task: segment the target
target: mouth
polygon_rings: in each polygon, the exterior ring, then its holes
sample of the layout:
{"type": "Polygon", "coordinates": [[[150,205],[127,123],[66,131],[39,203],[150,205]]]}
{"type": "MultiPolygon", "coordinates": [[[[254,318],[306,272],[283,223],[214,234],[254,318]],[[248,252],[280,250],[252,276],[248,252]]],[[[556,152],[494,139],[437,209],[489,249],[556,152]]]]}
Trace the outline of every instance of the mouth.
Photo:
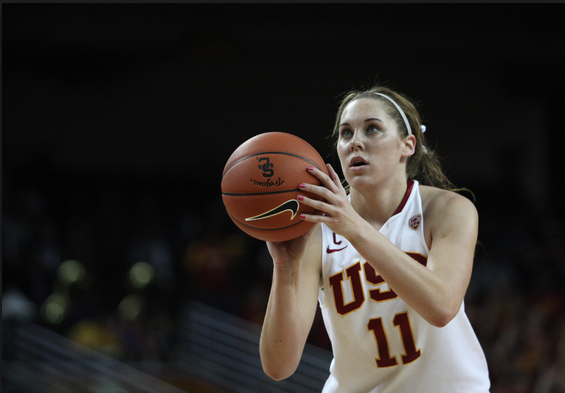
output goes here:
{"type": "Polygon", "coordinates": [[[367,164],[367,163],[362,157],[356,156],[351,159],[349,165],[350,163],[350,168],[354,169],[355,168],[361,168],[366,166],[367,164]]]}

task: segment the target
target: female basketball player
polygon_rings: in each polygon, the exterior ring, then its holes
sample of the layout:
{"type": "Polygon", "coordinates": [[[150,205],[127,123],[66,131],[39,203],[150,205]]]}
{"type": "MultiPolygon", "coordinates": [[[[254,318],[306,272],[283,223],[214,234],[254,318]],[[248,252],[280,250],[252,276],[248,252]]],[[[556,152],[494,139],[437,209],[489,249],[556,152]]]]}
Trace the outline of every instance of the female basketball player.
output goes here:
{"type": "Polygon", "coordinates": [[[323,392],[447,392],[488,392],[490,385],[485,357],[464,310],[464,296],[470,280],[478,229],[478,214],[472,202],[455,192],[452,184],[441,171],[437,158],[424,141],[420,117],[413,104],[401,94],[383,87],[376,87],[367,91],[353,91],[345,97],[339,109],[333,135],[342,170],[348,185],[346,191],[335,171],[328,165],[329,177],[315,167],[307,169],[325,185],[300,184],[302,190],[321,196],[325,202],[298,196],[299,201],[324,213],[319,215],[302,215],[303,220],[320,223],[302,237],[286,242],[266,243],[274,263],[273,282],[261,337],[260,352],[264,371],[275,380],[287,378],[296,370],[319,303],[335,356],[323,392]]]}

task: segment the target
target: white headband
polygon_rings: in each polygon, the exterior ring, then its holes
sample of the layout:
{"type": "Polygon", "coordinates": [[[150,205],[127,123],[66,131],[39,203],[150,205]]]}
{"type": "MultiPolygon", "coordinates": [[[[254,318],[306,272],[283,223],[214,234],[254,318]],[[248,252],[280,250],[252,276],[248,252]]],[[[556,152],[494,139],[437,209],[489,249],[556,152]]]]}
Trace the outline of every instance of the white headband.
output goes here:
{"type": "Polygon", "coordinates": [[[405,114],[399,105],[392,99],[386,95],[379,93],[374,92],[374,94],[381,96],[389,100],[396,108],[400,114],[406,126],[409,135],[412,135],[412,131],[409,123],[407,118],[405,114]]]}

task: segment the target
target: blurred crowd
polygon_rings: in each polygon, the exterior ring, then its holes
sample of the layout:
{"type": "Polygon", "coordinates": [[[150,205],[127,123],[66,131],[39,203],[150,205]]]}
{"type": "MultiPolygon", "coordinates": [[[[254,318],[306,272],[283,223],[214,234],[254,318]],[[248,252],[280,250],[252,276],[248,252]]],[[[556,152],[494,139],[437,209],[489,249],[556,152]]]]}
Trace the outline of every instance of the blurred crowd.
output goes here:
{"type": "MultiPolygon", "coordinates": [[[[172,361],[178,357],[179,320],[186,301],[196,300],[261,325],[269,293],[272,265],[264,243],[246,236],[231,223],[221,202],[219,181],[206,183],[203,179],[131,177],[60,173],[40,162],[16,173],[3,170],[3,226],[2,230],[3,256],[2,319],[27,319],[122,361],[172,361]]],[[[524,210],[503,218],[488,210],[483,214],[480,209],[482,233],[471,282],[465,301],[466,310],[487,356],[492,382],[491,393],[550,393],[565,392],[565,233],[561,221],[540,216],[524,210]]],[[[330,350],[319,312],[308,341],[330,350]]]]}

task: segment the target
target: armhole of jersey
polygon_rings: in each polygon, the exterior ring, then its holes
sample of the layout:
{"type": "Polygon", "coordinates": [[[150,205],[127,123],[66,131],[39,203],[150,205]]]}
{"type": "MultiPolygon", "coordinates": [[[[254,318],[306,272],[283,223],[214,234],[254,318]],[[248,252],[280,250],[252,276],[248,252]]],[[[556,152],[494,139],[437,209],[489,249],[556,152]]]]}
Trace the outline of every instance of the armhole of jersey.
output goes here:
{"type": "Polygon", "coordinates": [[[327,244],[326,239],[327,235],[327,231],[330,229],[325,225],[320,223],[321,227],[321,234],[322,238],[321,247],[322,247],[321,252],[321,264],[322,284],[319,288],[319,294],[318,299],[320,308],[325,308],[325,292],[324,292],[326,281],[326,270],[327,254],[325,251],[327,244]]]}
{"type": "Polygon", "coordinates": [[[423,201],[422,195],[419,188],[420,184],[416,181],[415,182],[416,186],[418,187],[417,190],[417,202],[420,208],[421,214],[421,223],[418,229],[420,231],[421,231],[423,243],[424,248],[426,252],[426,259],[429,255],[430,250],[430,246],[427,242],[426,235],[425,229],[426,231],[426,221],[424,216],[423,201]]]}

